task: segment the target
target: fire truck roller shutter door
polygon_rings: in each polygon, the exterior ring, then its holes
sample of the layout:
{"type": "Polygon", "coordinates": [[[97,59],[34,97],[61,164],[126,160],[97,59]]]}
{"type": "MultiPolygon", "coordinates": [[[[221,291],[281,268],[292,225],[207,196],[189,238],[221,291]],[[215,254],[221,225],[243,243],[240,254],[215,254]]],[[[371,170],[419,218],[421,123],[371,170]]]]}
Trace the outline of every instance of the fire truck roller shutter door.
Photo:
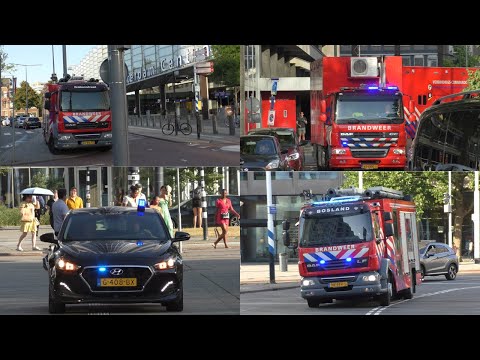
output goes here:
{"type": "Polygon", "coordinates": [[[381,277],[381,285],[382,289],[385,289],[387,287],[388,283],[388,274],[390,262],[389,259],[384,258],[381,260],[381,264],[379,273],[381,277]]]}

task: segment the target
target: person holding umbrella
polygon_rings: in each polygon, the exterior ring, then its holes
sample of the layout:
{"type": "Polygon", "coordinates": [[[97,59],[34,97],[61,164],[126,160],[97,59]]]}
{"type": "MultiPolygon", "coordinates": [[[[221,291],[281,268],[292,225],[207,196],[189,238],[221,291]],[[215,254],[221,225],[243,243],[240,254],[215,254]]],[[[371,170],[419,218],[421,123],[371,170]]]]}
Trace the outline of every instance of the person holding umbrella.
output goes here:
{"type": "MultiPolygon", "coordinates": [[[[32,250],[37,251],[42,251],[36,245],[37,220],[35,216],[35,206],[33,203],[32,195],[23,195],[22,202],[20,206],[21,222],[20,230],[22,233],[20,236],[16,249],[18,251],[23,251],[21,244],[29,231],[32,235],[32,250]]],[[[36,206],[39,207],[38,201],[36,206]]]]}

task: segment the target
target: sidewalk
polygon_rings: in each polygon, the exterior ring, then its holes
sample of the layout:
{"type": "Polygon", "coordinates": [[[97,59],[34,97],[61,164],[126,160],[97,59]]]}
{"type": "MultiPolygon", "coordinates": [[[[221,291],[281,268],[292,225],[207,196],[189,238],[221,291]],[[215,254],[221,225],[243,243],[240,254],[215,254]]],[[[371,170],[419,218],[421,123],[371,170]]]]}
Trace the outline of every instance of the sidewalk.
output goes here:
{"type": "MultiPolygon", "coordinates": [[[[260,292],[286,289],[299,288],[300,282],[300,276],[298,270],[298,266],[296,262],[288,262],[288,272],[280,272],[279,264],[275,263],[275,284],[270,284],[269,277],[269,264],[263,263],[241,263],[240,270],[240,277],[241,293],[260,292]]],[[[470,260],[466,262],[461,262],[460,265],[459,274],[463,274],[480,273],[480,264],[476,264],[470,260]]]]}
{"type": "MultiPolygon", "coordinates": [[[[20,233],[18,226],[9,226],[5,227],[0,227],[0,256],[43,256],[45,251],[50,244],[42,242],[37,238],[37,246],[45,250],[43,251],[31,251],[31,235],[29,235],[23,240],[22,244],[23,252],[16,251],[16,246],[20,233]]],[[[212,238],[205,240],[200,236],[196,236],[187,241],[181,243],[185,251],[192,250],[211,250],[214,239],[212,238]]],[[[231,236],[228,241],[228,246],[233,249],[238,249],[239,254],[240,242],[240,236],[231,236]]],[[[52,227],[43,224],[40,228],[39,235],[46,233],[52,232],[52,227]]],[[[218,249],[223,248],[223,242],[218,244],[218,249]]]]}

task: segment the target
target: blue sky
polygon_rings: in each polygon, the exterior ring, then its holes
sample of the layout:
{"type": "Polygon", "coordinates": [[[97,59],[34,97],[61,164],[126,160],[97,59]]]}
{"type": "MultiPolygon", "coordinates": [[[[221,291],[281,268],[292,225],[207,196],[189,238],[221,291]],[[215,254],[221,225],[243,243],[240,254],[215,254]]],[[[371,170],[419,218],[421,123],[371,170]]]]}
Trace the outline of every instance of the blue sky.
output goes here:
{"type": "MultiPolygon", "coordinates": [[[[27,68],[28,74],[28,82],[32,83],[37,81],[46,82],[50,79],[52,72],[52,45],[5,45],[3,48],[4,52],[8,54],[7,63],[32,64],[40,64],[40,66],[30,66],[27,68]]],[[[67,45],[67,67],[78,64],[81,60],[88,52],[92,48],[97,45],[67,45]]],[[[59,79],[63,76],[63,60],[62,45],[54,45],[55,63],[55,71],[59,79]]],[[[25,80],[25,66],[17,66],[14,74],[17,78],[17,85],[25,80]]],[[[12,74],[2,74],[2,78],[12,76],[12,74]]]]}

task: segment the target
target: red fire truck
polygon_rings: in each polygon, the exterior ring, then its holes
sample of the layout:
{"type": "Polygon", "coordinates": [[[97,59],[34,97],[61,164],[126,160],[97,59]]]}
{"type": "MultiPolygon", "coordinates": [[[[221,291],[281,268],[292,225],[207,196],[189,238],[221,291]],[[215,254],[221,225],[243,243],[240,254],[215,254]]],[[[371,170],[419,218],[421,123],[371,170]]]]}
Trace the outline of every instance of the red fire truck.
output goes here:
{"type": "MultiPolygon", "coordinates": [[[[353,189],[328,189],[330,200],[310,203],[302,207],[298,227],[298,242],[299,270],[301,277],[301,296],[307,300],[309,307],[316,307],[321,303],[328,303],[336,299],[347,299],[357,297],[368,297],[377,298],[381,306],[388,306],[392,298],[403,296],[408,299],[412,298],[416,290],[416,285],[421,283],[418,242],[419,231],[417,227],[415,205],[408,196],[404,196],[402,192],[382,187],[373,187],[363,192],[353,189]]],[[[289,221],[284,221],[283,241],[286,246],[290,246],[289,221]]]]}
{"type": "Polygon", "coordinates": [[[437,99],[443,96],[457,92],[467,85],[468,72],[463,68],[453,68],[402,66],[402,58],[398,56],[382,57],[325,57],[316,61],[311,64],[311,142],[314,147],[314,154],[318,168],[351,168],[372,169],[383,168],[404,169],[406,165],[406,156],[409,140],[415,136],[416,125],[421,113],[437,99]]]}
{"type": "Polygon", "coordinates": [[[57,82],[46,84],[44,90],[44,102],[45,112],[43,118],[43,131],[44,139],[51,153],[56,154],[63,149],[69,149],[93,147],[107,150],[112,148],[112,124],[109,91],[108,86],[93,79],[86,81],[81,77],[68,77],[57,82]]]}

